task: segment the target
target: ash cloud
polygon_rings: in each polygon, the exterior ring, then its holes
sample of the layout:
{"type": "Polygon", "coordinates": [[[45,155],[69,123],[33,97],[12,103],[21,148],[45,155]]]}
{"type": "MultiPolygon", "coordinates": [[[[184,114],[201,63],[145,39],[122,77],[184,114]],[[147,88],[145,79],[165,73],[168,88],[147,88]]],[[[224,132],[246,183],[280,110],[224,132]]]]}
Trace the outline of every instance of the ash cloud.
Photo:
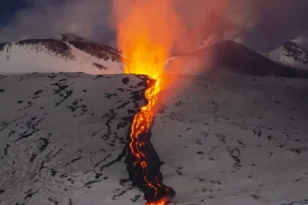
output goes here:
{"type": "Polygon", "coordinates": [[[297,38],[299,35],[307,39],[308,37],[308,11],[308,0],[262,0],[262,7],[259,14],[259,18],[251,33],[246,33],[244,43],[258,51],[264,52],[272,49],[279,46],[287,40],[297,38]]]}
{"type": "Polygon", "coordinates": [[[27,0],[30,5],[28,7],[18,11],[15,15],[12,21],[8,23],[5,27],[0,28],[0,41],[3,42],[14,41],[27,38],[40,38],[53,37],[59,34],[66,33],[74,33],[87,38],[98,40],[105,39],[108,41],[111,32],[109,28],[110,0],[103,1],[101,0],[72,0],[68,1],[52,0],[27,0]]]}
{"type": "Polygon", "coordinates": [[[257,22],[262,5],[259,1],[247,0],[198,0],[188,1],[182,0],[178,1],[174,0],[179,13],[179,16],[182,20],[185,30],[180,41],[185,51],[187,46],[191,49],[204,41],[210,42],[216,40],[234,40],[242,42],[244,39],[245,34],[251,32],[251,31],[257,22]]]}
{"type": "MultiPolygon", "coordinates": [[[[308,0],[302,0],[206,0],[169,0],[174,2],[180,18],[185,26],[185,31],[179,34],[178,42],[179,40],[178,49],[186,49],[199,43],[203,38],[224,39],[233,39],[245,44],[254,49],[262,52],[270,50],[280,45],[285,41],[289,39],[293,39],[300,35],[304,35],[304,31],[308,29],[308,24],[306,20],[308,17],[308,0]]],[[[68,1],[52,0],[26,0],[31,4],[28,8],[22,9],[15,13],[13,21],[0,29],[0,41],[15,41],[24,38],[41,38],[54,36],[61,33],[70,32],[104,43],[112,43],[115,39],[114,25],[112,25],[111,8],[112,0],[72,0],[68,1]]]]}
{"type": "Polygon", "coordinates": [[[184,36],[184,40],[188,36],[194,35],[190,40],[198,41],[201,38],[228,39],[235,40],[246,45],[251,48],[260,52],[265,52],[273,49],[279,46],[289,39],[293,39],[299,36],[307,38],[308,22],[308,0],[298,0],[294,1],[286,0],[193,0],[189,1],[181,0],[176,0],[182,17],[189,31],[184,36]]]}

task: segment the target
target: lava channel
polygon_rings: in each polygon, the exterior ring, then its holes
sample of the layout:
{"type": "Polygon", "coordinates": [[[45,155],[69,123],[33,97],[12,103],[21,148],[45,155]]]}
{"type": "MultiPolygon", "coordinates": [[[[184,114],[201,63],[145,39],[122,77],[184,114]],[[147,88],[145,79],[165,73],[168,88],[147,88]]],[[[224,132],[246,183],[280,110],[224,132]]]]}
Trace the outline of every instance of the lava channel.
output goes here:
{"type": "Polygon", "coordinates": [[[157,101],[159,92],[161,88],[160,85],[160,80],[155,80],[147,79],[148,88],[145,92],[145,97],[147,102],[134,117],[129,133],[129,152],[126,159],[127,169],[130,179],[134,185],[141,189],[144,193],[144,197],[147,202],[146,205],[165,205],[172,200],[175,195],[175,191],[171,188],[163,184],[163,178],[160,169],[162,163],[150,140],[151,134],[151,127],[154,115],[154,107],[157,101]]]}

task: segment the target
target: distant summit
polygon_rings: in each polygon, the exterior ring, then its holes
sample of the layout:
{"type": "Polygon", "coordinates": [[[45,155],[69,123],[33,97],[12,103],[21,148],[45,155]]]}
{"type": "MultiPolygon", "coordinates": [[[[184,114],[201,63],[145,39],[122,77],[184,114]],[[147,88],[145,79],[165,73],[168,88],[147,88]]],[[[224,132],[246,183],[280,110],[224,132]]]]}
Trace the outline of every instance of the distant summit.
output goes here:
{"type": "Polygon", "coordinates": [[[286,42],[281,46],[279,47],[265,55],[265,56],[274,61],[280,64],[298,69],[303,69],[308,70],[308,51],[306,48],[308,44],[308,40],[303,37],[299,37],[297,38],[286,42]]]}
{"type": "Polygon", "coordinates": [[[287,77],[308,78],[308,72],[296,69],[292,67],[278,63],[254,51],[243,45],[231,40],[224,40],[222,41],[218,41],[207,46],[202,46],[194,51],[186,54],[187,55],[173,56],[168,62],[168,66],[170,69],[175,68],[181,68],[181,73],[193,74],[196,73],[202,74],[203,71],[207,75],[237,75],[260,76],[272,76],[287,77]]]}

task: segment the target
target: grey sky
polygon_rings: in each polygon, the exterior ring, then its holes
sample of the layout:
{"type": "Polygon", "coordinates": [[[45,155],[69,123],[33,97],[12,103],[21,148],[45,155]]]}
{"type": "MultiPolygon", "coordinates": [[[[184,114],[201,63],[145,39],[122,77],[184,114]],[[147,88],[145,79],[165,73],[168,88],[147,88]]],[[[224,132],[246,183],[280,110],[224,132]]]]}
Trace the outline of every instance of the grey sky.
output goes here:
{"type": "MultiPolygon", "coordinates": [[[[187,23],[187,26],[193,30],[196,22],[204,22],[208,21],[207,14],[211,12],[211,5],[215,5],[215,2],[230,1],[232,8],[228,11],[230,15],[218,14],[221,16],[229,16],[223,18],[234,18],[240,28],[241,41],[248,46],[258,51],[263,52],[270,50],[280,45],[285,41],[304,34],[308,29],[308,0],[205,0],[190,0],[188,5],[186,0],[174,0],[178,3],[181,18],[187,23]]],[[[69,32],[73,32],[88,38],[93,39],[102,43],[113,43],[115,34],[112,30],[111,18],[111,8],[110,4],[111,0],[72,0],[68,1],[50,0],[23,0],[31,4],[26,8],[21,7],[15,12],[11,12],[11,16],[10,21],[0,28],[0,41],[8,41],[35,37],[37,38],[53,36],[60,33],[69,32]]],[[[218,12],[225,12],[224,9],[218,12]]]]}

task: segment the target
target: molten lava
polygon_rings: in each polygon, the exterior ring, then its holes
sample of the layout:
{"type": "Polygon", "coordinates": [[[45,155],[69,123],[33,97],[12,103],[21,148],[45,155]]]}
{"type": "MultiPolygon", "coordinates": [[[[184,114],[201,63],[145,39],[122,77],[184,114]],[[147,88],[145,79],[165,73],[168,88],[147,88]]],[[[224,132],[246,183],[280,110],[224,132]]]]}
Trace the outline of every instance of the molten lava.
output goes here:
{"type": "Polygon", "coordinates": [[[125,63],[125,73],[144,74],[148,76],[147,85],[148,87],[145,92],[145,97],[147,102],[134,117],[129,134],[129,148],[130,152],[127,158],[127,167],[130,177],[134,184],[144,192],[144,197],[147,201],[147,205],[165,205],[174,197],[175,193],[171,188],[164,185],[162,181],[162,175],[160,171],[161,162],[153,146],[150,141],[151,130],[154,114],[154,109],[158,99],[158,95],[162,88],[162,81],[161,77],[163,73],[164,69],[161,58],[163,53],[159,47],[148,51],[148,47],[155,48],[146,42],[132,50],[131,55],[132,56],[130,60],[125,63]]]}
{"type": "Polygon", "coordinates": [[[125,73],[146,75],[149,77],[147,81],[148,88],[145,92],[145,97],[147,102],[134,117],[128,136],[129,146],[129,152],[126,159],[127,167],[131,181],[144,192],[144,197],[147,201],[147,205],[164,205],[174,197],[175,193],[171,188],[164,185],[160,168],[162,164],[150,140],[155,106],[158,100],[158,95],[162,88],[162,76],[164,73],[164,62],[169,55],[172,49],[174,37],[176,35],[175,28],[178,24],[176,15],[172,10],[172,2],[167,0],[157,0],[153,1],[137,0],[132,1],[128,0],[114,0],[113,3],[117,26],[117,41],[118,47],[125,59],[124,68],[125,73]]]}
{"type": "MultiPolygon", "coordinates": [[[[132,55],[134,60],[129,63],[125,64],[125,69],[126,73],[145,74],[149,76],[147,83],[147,88],[145,92],[145,97],[147,102],[134,117],[129,134],[129,146],[130,152],[127,158],[127,167],[130,177],[134,184],[144,192],[144,197],[147,201],[147,205],[165,205],[174,197],[175,193],[171,188],[164,185],[162,181],[162,175],[160,171],[161,162],[158,155],[150,141],[151,132],[151,128],[154,116],[154,109],[158,99],[158,95],[162,88],[161,76],[164,68],[163,65],[156,62],[157,54],[149,52],[143,47],[139,47],[141,50],[136,49],[136,52],[132,55]]],[[[159,52],[157,48],[156,52],[159,52]]]]}
{"type": "Polygon", "coordinates": [[[141,108],[141,109],[134,117],[131,127],[129,136],[130,144],[129,142],[130,154],[130,160],[131,164],[128,165],[128,169],[130,177],[134,184],[143,190],[145,195],[145,199],[148,201],[146,205],[163,205],[167,204],[168,200],[174,197],[175,193],[172,189],[166,186],[162,182],[162,177],[160,170],[161,162],[155,150],[150,142],[150,130],[152,123],[154,115],[154,107],[158,99],[158,94],[161,88],[161,83],[160,79],[152,81],[148,79],[148,84],[149,88],[145,91],[145,97],[147,100],[147,104],[141,108]]]}

